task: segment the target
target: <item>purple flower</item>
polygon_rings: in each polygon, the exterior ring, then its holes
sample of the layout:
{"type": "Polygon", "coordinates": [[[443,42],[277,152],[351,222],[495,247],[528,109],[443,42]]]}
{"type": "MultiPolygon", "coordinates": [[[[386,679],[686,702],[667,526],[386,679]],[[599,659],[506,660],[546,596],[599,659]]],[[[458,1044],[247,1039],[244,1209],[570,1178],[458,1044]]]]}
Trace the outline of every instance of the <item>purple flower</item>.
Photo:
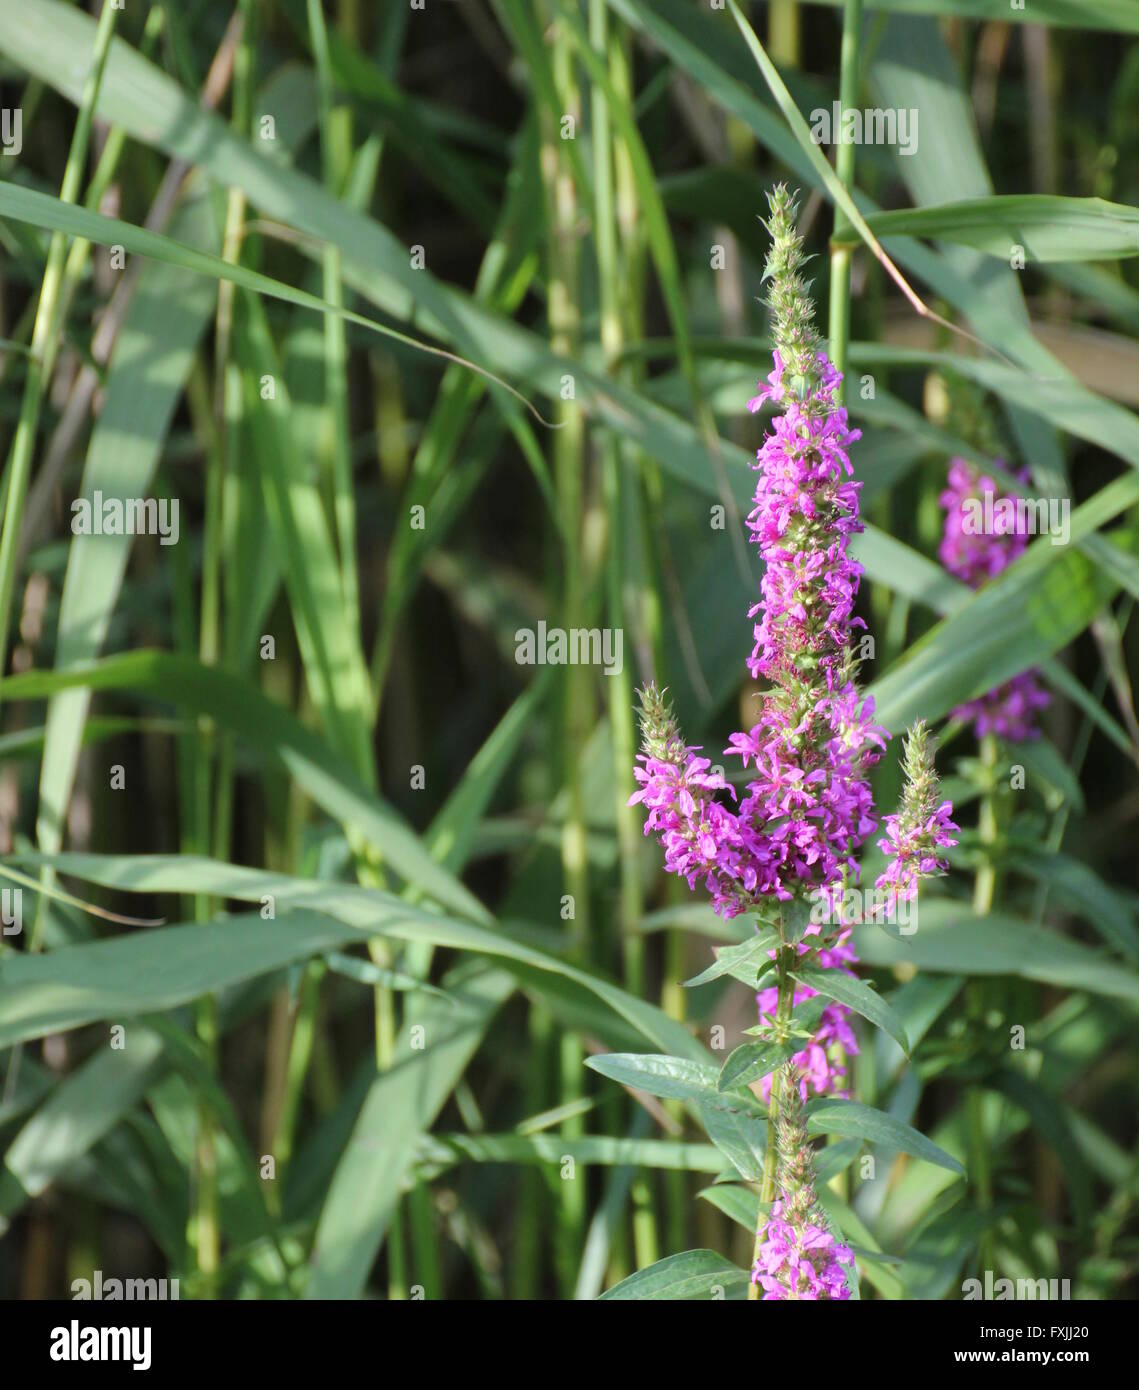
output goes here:
{"type": "Polygon", "coordinates": [[[876,880],[875,886],[887,895],[882,907],[888,917],[899,901],[911,900],[917,895],[919,878],[946,872],[948,864],[937,852],[957,844],[951,833],[960,828],[952,821],[952,803],[940,799],[939,784],[934,767],[934,747],[923,720],[913,725],[906,738],[903,759],[904,789],[899,813],[885,817],[886,836],[878,841],[878,846],[892,857],[886,869],[876,880]]]}
{"type": "Polygon", "coordinates": [[[725,752],[755,769],[738,813],[761,827],[764,856],[762,891],[783,900],[835,884],[845,872],[858,873],[854,853],[876,826],[866,772],[885,746],[886,732],[873,723],[873,701],[860,696],[854,683],[850,646],[852,630],[865,625],[852,612],[863,568],[847,554],[849,537],[863,529],[847,448],[860,434],[848,428],[846,411],[833,399],[841,378],[822,352],[815,353],[816,381],[798,398],[784,384],[784,363],[777,350],[768,383],[748,405],[753,410],[770,398],[784,406],[758,454],[755,500],[747,523],[765,564],[761,600],[753,609],[755,646],[748,664],[752,676],[770,681],[755,727],[732,736],[725,752]]]}
{"type": "MultiPolygon", "coordinates": [[[[754,905],[764,848],[750,823],[717,800],[715,793],[722,791],[734,799],[735,793],[719,773],[710,772],[710,760],[697,756],[699,750],[677,743],[661,757],[648,753],[640,755],[633,775],[641,786],[629,799],[629,804],[642,803],[648,811],[643,833],[656,835],[665,852],[665,869],[686,879],[691,889],[699,882],[708,890],[717,912],[728,919],[754,905]]],[[[651,686],[644,693],[645,704],[664,701],[651,686]]]]}
{"type": "MultiPolygon", "coordinates": [[[[771,400],[783,407],[758,454],[755,501],[747,523],[765,564],[760,599],[753,609],[754,647],[748,666],[752,676],[769,681],[755,726],[731,735],[725,752],[754,773],[736,807],[724,803],[736,794],[681,737],[665,698],[651,684],[642,694],[643,749],[635,775],[641,786],[631,799],[647,808],[645,834],[656,833],[664,850],[666,870],[705,887],[717,912],[728,918],[760,908],[764,901],[840,895],[846,882],[858,879],[857,851],[877,826],[867,774],[886,746],[887,732],[873,722],[873,701],[857,691],[851,634],[864,625],[853,611],[863,568],[848,554],[849,539],[863,529],[847,447],[859,437],[835,397],[841,377],[821,351],[814,352],[792,391],[783,356],[776,350],[772,372],[749,407],[771,400]]],[[[814,1036],[796,1056],[803,1094],[841,1094],[845,1072],[838,1051],[857,1052],[847,1006],[828,1004],[814,1036]]],[[[855,960],[847,932],[818,958],[823,966],[855,960]]],[[[776,990],[759,995],[761,1020],[774,1021],[776,990]]],[[[816,926],[798,947],[801,954],[825,944],[816,926]]],[[[797,1005],[816,993],[800,986],[793,1000],[797,1005]]],[[[763,1096],[770,1095],[771,1076],[762,1081],[763,1096]]]]}
{"type": "Polygon", "coordinates": [[[836,1242],[834,1237],[819,1224],[799,1218],[796,1200],[784,1192],[772,1206],[770,1215],[761,1232],[752,1273],[752,1282],[762,1285],[764,1301],[799,1300],[844,1300],[850,1297],[844,1270],[853,1262],[853,1255],[848,1246],[836,1242]]]}
{"type": "MultiPolygon", "coordinates": [[[[938,553],[947,570],[975,589],[999,574],[1023,554],[1029,541],[1024,515],[1015,506],[1015,496],[1001,491],[994,479],[982,473],[961,458],[950,460],[947,486],[938,499],[946,512],[944,535],[938,553]]],[[[990,734],[1015,742],[1039,737],[1034,714],[1049,705],[1049,698],[1032,671],[1023,672],[978,698],[955,708],[953,716],[972,725],[978,738],[990,734]]],[[[1025,468],[1015,475],[1020,482],[1027,482],[1030,476],[1025,468]]]]}
{"type": "Polygon", "coordinates": [[[978,739],[990,733],[1013,742],[1037,739],[1041,733],[1035,722],[1035,712],[1049,706],[1050,698],[1031,670],[1020,673],[985,694],[954,709],[954,717],[972,723],[978,739]]]}

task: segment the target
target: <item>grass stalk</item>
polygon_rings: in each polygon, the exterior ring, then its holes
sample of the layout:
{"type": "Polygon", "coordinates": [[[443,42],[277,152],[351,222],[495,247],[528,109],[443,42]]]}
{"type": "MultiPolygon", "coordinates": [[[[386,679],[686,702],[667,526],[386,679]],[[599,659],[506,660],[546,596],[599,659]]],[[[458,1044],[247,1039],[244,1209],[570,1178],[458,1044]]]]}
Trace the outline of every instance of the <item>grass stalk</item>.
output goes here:
{"type": "MultiPolygon", "coordinates": [[[[342,585],[349,624],[354,631],[359,631],[360,602],[356,554],[356,511],[349,440],[349,417],[346,328],[343,318],[333,314],[324,315],[325,410],[328,429],[334,519],[340,559],[342,585]]],[[[327,32],[320,0],[307,0],[308,21],[317,74],[322,170],[325,186],[336,195],[344,184],[348,159],[348,141],[337,138],[345,124],[333,107],[333,79],[327,32]]],[[[326,246],[321,253],[323,299],[339,308],[343,306],[340,252],[335,246],[326,246]]]]}
{"type": "MultiPolygon", "coordinates": [[[[21,524],[29,482],[44,393],[49,380],[62,327],[60,309],[69,237],[58,232],[52,234],[36,313],[19,416],[7,466],[8,488],[0,537],[0,674],[6,669],[21,524]]],[[[74,203],[78,200],[89,148],[93,119],[118,12],[108,0],[104,3],[96,29],[91,63],[81,97],[59,195],[61,203],[74,203]]]]}
{"type": "MultiPolygon", "coordinates": [[[[852,247],[832,244],[830,253],[829,354],[834,366],[845,376],[850,333],[850,295],[852,247]]],[[[862,12],[862,0],[845,0],[840,65],[840,105],[843,110],[855,109],[858,101],[862,12]]],[[[840,140],[836,148],[835,171],[845,189],[853,188],[856,145],[840,140]]],[[[836,202],[834,218],[835,243],[851,229],[848,217],[836,202]]],[[[840,388],[840,399],[845,398],[845,379],[840,388]]]]}
{"type": "MultiPolygon", "coordinates": [[[[580,124],[580,95],[569,42],[557,42],[553,52],[553,79],[562,119],[546,106],[543,111],[540,159],[548,218],[548,318],[552,351],[575,358],[580,344],[580,263],[577,192],[571,163],[563,149],[566,117],[580,124]]],[[[571,937],[575,956],[588,959],[590,944],[589,877],[583,775],[585,745],[592,723],[592,698],[588,670],[570,663],[563,682],[561,732],[561,771],[568,802],[561,837],[561,854],[565,891],[573,903],[571,937]]],[[[553,443],[555,486],[565,535],[562,626],[567,630],[585,625],[585,575],[582,549],[586,469],[584,423],[579,405],[572,396],[559,402],[559,428],[553,443]]],[[[563,1294],[572,1296],[585,1217],[584,1182],[563,1182],[557,1229],[556,1258],[563,1294]]],[[[559,1045],[560,1102],[566,1104],[582,1094],[584,1054],[579,1036],[566,1031],[559,1045]]],[[[568,1139],[585,1133],[582,1116],[571,1116],[561,1128],[568,1139]]]]}

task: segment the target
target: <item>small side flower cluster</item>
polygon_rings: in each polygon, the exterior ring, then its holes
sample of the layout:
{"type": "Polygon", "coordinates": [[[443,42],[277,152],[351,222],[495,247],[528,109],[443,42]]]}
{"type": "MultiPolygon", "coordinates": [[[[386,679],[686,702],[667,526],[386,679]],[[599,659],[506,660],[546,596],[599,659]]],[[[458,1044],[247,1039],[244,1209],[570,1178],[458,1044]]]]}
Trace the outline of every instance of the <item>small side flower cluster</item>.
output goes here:
{"type": "MultiPolygon", "coordinates": [[[[980,472],[961,458],[950,460],[947,486],[938,499],[946,512],[945,528],[938,555],[947,569],[974,589],[1003,571],[1025,552],[1029,534],[1018,522],[1015,508],[998,505],[1010,499],[993,478],[980,472]],[[980,503],[986,501],[994,522],[990,534],[973,525],[980,503]]],[[[1049,698],[1032,671],[1026,671],[953,711],[953,716],[973,725],[978,738],[990,733],[1015,742],[1039,737],[1035,714],[1049,704],[1049,698]]],[[[1016,475],[1021,482],[1028,482],[1027,469],[1016,475]]]]}
{"type": "MultiPolygon", "coordinates": [[[[843,1054],[857,1054],[859,1050],[850,1021],[850,1009],[845,1005],[833,1001],[824,1007],[818,1027],[805,1047],[793,1056],[801,1099],[805,1101],[809,1094],[844,1096],[845,1068],[835,1056],[835,1049],[841,1049],[843,1054]]],[[[850,942],[851,932],[843,929],[833,941],[820,945],[821,926],[812,923],[796,947],[796,954],[801,957],[815,949],[815,961],[822,969],[835,969],[854,977],[857,957],[850,942]]],[[[774,1029],[778,1002],[778,986],[773,986],[759,992],[756,997],[761,1023],[774,1029]]],[[[792,1000],[793,1009],[818,995],[812,987],[796,984],[792,1000]]],[[[765,1103],[770,1100],[774,1073],[769,1073],[761,1079],[760,1091],[765,1103]]]]}
{"type": "Polygon", "coordinates": [[[903,757],[904,789],[899,812],[885,818],[886,836],[877,843],[892,858],[885,872],[876,879],[876,887],[888,894],[883,907],[888,916],[900,900],[911,900],[917,895],[919,877],[945,873],[948,863],[938,856],[938,851],[958,844],[950,833],[960,828],[951,820],[952,804],[940,799],[939,780],[934,769],[934,743],[923,721],[918,719],[907,734],[903,757]]]}
{"type": "Polygon", "coordinates": [[[735,791],[700,753],[701,749],[686,746],[665,695],[651,681],[641,692],[641,724],[643,752],[633,773],[641,787],[630,797],[630,804],[643,803],[648,813],[643,833],[656,834],[665,852],[665,869],[686,879],[691,889],[701,881],[712,899],[715,910],[728,919],[757,906],[765,851],[754,825],[715,798],[718,791],[734,799],[735,791]]]}
{"type": "Polygon", "coordinates": [[[794,1064],[783,1069],[781,1102],[777,1133],[777,1186],[781,1196],[772,1205],[768,1219],[758,1231],[751,1281],[762,1286],[764,1301],[805,1300],[825,1301],[850,1299],[846,1270],[854,1263],[851,1249],[836,1241],[826,1225],[816,1199],[812,1154],[802,1111],[800,1078],[794,1064]]]}

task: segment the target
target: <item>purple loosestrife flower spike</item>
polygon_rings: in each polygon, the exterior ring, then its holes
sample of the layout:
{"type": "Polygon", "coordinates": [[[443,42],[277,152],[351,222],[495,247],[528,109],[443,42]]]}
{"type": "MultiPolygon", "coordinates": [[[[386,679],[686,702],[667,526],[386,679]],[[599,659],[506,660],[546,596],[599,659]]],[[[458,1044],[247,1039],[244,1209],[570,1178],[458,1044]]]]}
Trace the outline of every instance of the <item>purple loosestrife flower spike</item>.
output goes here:
{"type": "Polygon", "coordinates": [[[886,732],[872,723],[873,703],[858,693],[851,636],[864,623],[852,613],[863,568],[848,553],[850,537],[862,530],[856,484],[846,449],[860,437],[834,399],[840,377],[819,347],[812,323],[813,309],[800,270],[804,260],[794,201],[781,185],[769,196],[772,245],[765,268],[775,338],[774,369],[748,408],[755,412],[768,399],[783,407],[758,454],[756,493],[748,524],[765,565],[761,601],[753,608],[755,645],[748,665],[752,676],[770,681],[755,727],[732,736],[728,750],[756,769],[738,813],[762,828],[767,855],[760,890],[783,900],[833,888],[858,869],[852,855],[876,826],[866,771],[884,749],[886,732]]]}
{"type": "MultiPolygon", "coordinates": [[[[741,796],[681,734],[664,694],[650,684],[642,693],[642,748],[635,773],[639,788],[629,800],[645,805],[645,834],[656,834],[664,850],[666,870],[703,885],[724,918],[771,908],[773,900],[795,904],[794,917],[801,922],[807,902],[820,899],[833,906],[859,872],[856,854],[877,826],[867,774],[889,737],[873,720],[873,702],[859,691],[852,636],[865,625],[854,613],[862,568],[849,552],[851,537],[862,531],[858,491],[847,449],[860,438],[835,396],[841,378],[822,350],[815,328],[794,198],[780,185],[769,195],[771,247],[764,272],[774,340],[773,369],[748,405],[753,414],[769,401],[777,411],[758,455],[755,499],[747,523],[764,565],[760,600],[752,610],[754,647],[747,665],[753,678],[766,683],[754,727],[731,735],[727,750],[752,774],[741,796]]],[[[838,1053],[858,1051],[847,1006],[829,1001],[814,1036],[794,1058],[796,1095],[839,1093],[845,1076],[838,1053]]],[[[827,929],[814,922],[784,944],[824,969],[850,971],[856,959],[847,926],[827,929]]],[[[761,1018],[774,1027],[778,988],[757,995],[761,1018]]],[[[816,991],[796,985],[790,1006],[810,998],[816,991]]],[[[806,1238],[824,1252],[829,1241],[813,1230],[806,1238]]],[[[774,1078],[767,1076],[761,1086],[769,1097],[774,1078]]]]}
{"type": "MultiPolygon", "coordinates": [[[[947,486],[938,499],[946,512],[944,535],[938,553],[947,570],[975,589],[1000,573],[1023,554],[1029,539],[1013,495],[1003,492],[992,477],[982,474],[960,457],[950,460],[947,486]],[[986,514],[992,517],[991,531],[986,533],[983,523],[986,514]]],[[[1039,737],[1034,715],[1050,701],[1033,672],[1028,670],[953,711],[953,716],[973,725],[977,738],[990,733],[1015,742],[1039,737]]],[[[1015,474],[1020,482],[1028,482],[1027,469],[1015,474]]]]}
{"type": "Polygon", "coordinates": [[[876,879],[876,887],[887,894],[883,907],[888,916],[900,900],[911,900],[916,896],[920,877],[944,873],[949,866],[937,851],[957,845],[951,833],[960,828],[951,820],[952,804],[940,797],[939,780],[934,769],[935,744],[923,721],[918,720],[906,735],[903,759],[904,789],[898,814],[886,816],[886,836],[877,843],[891,858],[886,871],[876,879]]]}
{"type": "Polygon", "coordinates": [[[800,1077],[793,1063],[780,1072],[781,1099],[776,1138],[777,1162],[777,1188],[779,1195],[762,1230],[751,1278],[763,1288],[763,1300],[844,1300],[850,1297],[845,1271],[854,1263],[850,1248],[836,1242],[817,1203],[812,1152],[802,1109],[800,1077]]]}

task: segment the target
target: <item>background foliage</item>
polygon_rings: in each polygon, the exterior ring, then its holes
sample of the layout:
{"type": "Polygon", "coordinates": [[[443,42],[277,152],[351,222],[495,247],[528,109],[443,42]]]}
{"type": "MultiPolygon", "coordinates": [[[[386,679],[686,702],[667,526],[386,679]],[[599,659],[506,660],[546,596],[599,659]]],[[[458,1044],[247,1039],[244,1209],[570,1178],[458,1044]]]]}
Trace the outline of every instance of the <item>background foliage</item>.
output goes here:
{"type": "MultiPolygon", "coordinates": [[[[690,739],[718,751],[752,706],[744,665],[759,577],[741,525],[763,426],[742,408],[771,359],[761,305],[764,189],[782,178],[801,188],[821,325],[842,245],[859,245],[823,182],[820,153],[787,121],[732,14],[706,0],[502,0],[142,4],[98,16],[60,0],[0,0],[3,107],[22,112],[23,149],[0,160],[0,424],[5,446],[0,564],[0,831],[5,891],[21,890],[23,930],[0,944],[0,1293],[65,1296],[76,1277],[171,1275],[187,1296],[589,1297],[690,1246],[632,1287],[639,1297],[743,1294],[763,1110],[716,1099],[715,1071],[756,1019],[749,990],[726,973],[688,990],[727,928],[660,869],[631,809],[634,685],[651,674],[670,685],[690,739]],[[94,493],[179,500],[179,540],[72,535],[70,501],[94,493]],[[515,632],[539,624],[620,629],[623,671],[518,664],[515,632]],[[484,374],[420,350],[418,341],[470,359],[484,374]],[[605,1052],[683,1059],[624,1064],[605,1052]]],[[[949,720],[940,762],[967,833],[912,938],[857,932],[864,968],[904,1022],[912,1055],[862,1021],[852,1089],[867,1111],[821,1151],[828,1214],[856,1249],[863,1297],[956,1297],[972,1275],[1070,1279],[1074,1298],[1135,1291],[1139,975],[1132,604],[1139,593],[1137,355],[1139,11],[1130,0],[1034,0],[1025,12],[971,0],[869,0],[842,69],[858,104],[918,110],[918,150],[856,149],[856,207],[926,304],[974,341],[919,316],[865,247],[852,251],[849,376],[865,514],[863,611],[877,645],[863,672],[893,732],[1039,664],[1055,694],[1039,744],[984,752],[949,720]],[[1030,468],[1036,493],[1072,498],[1072,545],[1038,544],[975,595],[939,569],[937,495],[953,455],[1030,468]]],[[[801,113],[839,99],[842,6],[778,0],[743,7],[801,113]]],[[[897,798],[895,756],[876,769],[880,810],[897,798]]]]}

